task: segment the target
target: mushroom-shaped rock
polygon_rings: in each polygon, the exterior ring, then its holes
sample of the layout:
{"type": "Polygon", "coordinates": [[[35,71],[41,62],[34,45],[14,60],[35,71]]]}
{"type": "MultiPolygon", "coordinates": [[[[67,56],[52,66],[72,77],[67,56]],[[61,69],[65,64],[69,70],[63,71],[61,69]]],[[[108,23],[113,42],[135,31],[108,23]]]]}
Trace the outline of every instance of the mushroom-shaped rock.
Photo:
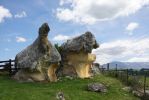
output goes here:
{"type": "Polygon", "coordinates": [[[59,53],[56,48],[52,45],[48,39],[48,33],[50,30],[50,29],[47,23],[44,23],[39,29],[39,33],[38,37],[32,44],[16,55],[15,59],[16,67],[20,69],[14,76],[14,79],[21,81],[43,81],[48,80],[53,81],[57,81],[57,78],[55,72],[58,66],[59,62],[60,60],[61,62],[61,57],[59,53]]]}
{"type": "Polygon", "coordinates": [[[61,74],[71,76],[77,76],[81,78],[86,78],[91,76],[90,70],[91,68],[92,63],[95,61],[96,57],[94,54],[91,54],[93,48],[97,48],[99,46],[94,36],[91,32],[86,32],[86,33],[80,36],[74,38],[70,40],[67,40],[67,42],[62,44],[61,46],[61,50],[62,62],[61,74]]]}

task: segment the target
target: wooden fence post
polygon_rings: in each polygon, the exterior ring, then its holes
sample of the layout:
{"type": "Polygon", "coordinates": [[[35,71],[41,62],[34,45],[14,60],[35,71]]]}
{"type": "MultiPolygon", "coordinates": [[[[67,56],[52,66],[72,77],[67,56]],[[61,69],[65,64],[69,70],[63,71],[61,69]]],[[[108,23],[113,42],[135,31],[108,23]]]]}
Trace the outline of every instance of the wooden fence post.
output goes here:
{"type": "Polygon", "coordinates": [[[128,69],[126,69],[126,81],[127,83],[126,84],[128,85],[128,80],[129,76],[128,73],[128,69]]]}
{"type": "Polygon", "coordinates": [[[103,74],[103,66],[101,66],[101,71],[103,74]]]}
{"type": "Polygon", "coordinates": [[[9,59],[9,74],[10,76],[12,72],[11,67],[11,59],[9,59]]]}
{"type": "Polygon", "coordinates": [[[14,61],[15,73],[18,71],[17,64],[15,60],[14,61]]]}
{"type": "Polygon", "coordinates": [[[111,64],[107,63],[107,71],[109,71],[109,65],[111,64]]]}
{"type": "Polygon", "coordinates": [[[118,75],[117,64],[116,65],[116,72],[115,77],[119,76],[118,75]]]}
{"type": "Polygon", "coordinates": [[[144,80],[144,94],[146,94],[146,73],[145,71],[144,80]]]}

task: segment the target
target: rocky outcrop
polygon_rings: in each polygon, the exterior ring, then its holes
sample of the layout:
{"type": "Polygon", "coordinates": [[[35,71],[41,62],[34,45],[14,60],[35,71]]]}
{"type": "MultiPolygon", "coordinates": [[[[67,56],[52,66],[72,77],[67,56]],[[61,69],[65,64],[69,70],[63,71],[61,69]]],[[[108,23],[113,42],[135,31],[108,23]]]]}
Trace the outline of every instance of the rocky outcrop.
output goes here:
{"type": "Polygon", "coordinates": [[[94,35],[90,32],[86,32],[86,33],[80,36],[74,38],[70,40],[67,40],[67,42],[62,44],[61,47],[62,64],[61,73],[63,74],[61,75],[74,76],[72,77],[76,76],[82,78],[86,78],[91,76],[90,70],[91,68],[92,63],[95,61],[96,57],[94,54],[91,54],[92,49],[94,48],[94,49],[98,47],[98,44],[95,39],[94,35]]]}
{"type": "Polygon", "coordinates": [[[121,89],[127,92],[131,92],[132,91],[132,87],[127,86],[125,87],[124,87],[121,89]]]}
{"type": "Polygon", "coordinates": [[[143,97],[144,93],[139,91],[134,90],[133,89],[132,94],[134,94],[134,96],[141,97],[143,97]]]}
{"type": "Polygon", "coordinates": [[[107,91],[106,85],[105,87],[103,84],[99,83],[91,83],[89,84],[88,85],[88,89],[87,87],[88,91],[97,92],[101,92],[106,93],[107,91]]]}
{"type": "Polygon", "coordinates": [[[59,53],[55,47],[48,41],[48,33],[50,30],[50,29],[47,23],[44,23],[39,29],[39,33],[38,37],[32,44],[16,55],[15,59],[16,67],[21,69],[14,75],[14,79],[21,81],[45,81],[43,80],[57,81],[57,78],[55,72],[58,66],[58,64],[61,59],[61,57],[59,53]]]}
{"type": "Polygon", "coordinates": [[[56,99],[59,100],[65,100],[64,93],[62,92],[58,92],[56,95],[56,99]]]}

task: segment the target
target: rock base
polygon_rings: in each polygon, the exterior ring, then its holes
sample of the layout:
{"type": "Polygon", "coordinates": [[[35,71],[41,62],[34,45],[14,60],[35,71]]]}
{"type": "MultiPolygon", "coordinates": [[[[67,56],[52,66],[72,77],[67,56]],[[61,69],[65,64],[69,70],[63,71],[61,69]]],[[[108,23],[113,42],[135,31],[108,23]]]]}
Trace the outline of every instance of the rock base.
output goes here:
{"type": "Polygon", "coordinates": [[[63,64],[62,73],[63,75],[76,77],[76,76],[80,78],[88,78],[93,75],[91,73],[91,68],[92,62],[96,59],[95,55],[89,53],[85,53],[79,52],[81,53],[68,53],[65,60],[64,60],[63,64]]]}

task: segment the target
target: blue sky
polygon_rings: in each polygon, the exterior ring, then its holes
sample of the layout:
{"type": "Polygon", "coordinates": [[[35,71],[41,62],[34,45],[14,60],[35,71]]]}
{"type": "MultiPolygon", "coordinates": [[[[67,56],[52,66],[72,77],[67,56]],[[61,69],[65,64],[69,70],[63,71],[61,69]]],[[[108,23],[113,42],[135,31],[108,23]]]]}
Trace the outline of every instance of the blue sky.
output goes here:
{"type": "Polygon", "coordinates": [[[16,54],[33,42],[37,38],[38,34],[38,29],[42,23],[47,22],[51,29],[49,33],[49,39],[53,44],[58,43],[60,44],[73,37],[84,33],[87,31],[91,31],[95,36],[100,45],[99,49],[93,50],[93,53],[97,55],[97,59],[96,62],[103,63],[114,61],[142,62],[146,62],[149,61],[149,45],[148,47],[149,39],[149,0],[87,0],[29,0],[0,0],[0,56],[0,60],[6,60],[10,58],[14,58],[16,54]]]}

